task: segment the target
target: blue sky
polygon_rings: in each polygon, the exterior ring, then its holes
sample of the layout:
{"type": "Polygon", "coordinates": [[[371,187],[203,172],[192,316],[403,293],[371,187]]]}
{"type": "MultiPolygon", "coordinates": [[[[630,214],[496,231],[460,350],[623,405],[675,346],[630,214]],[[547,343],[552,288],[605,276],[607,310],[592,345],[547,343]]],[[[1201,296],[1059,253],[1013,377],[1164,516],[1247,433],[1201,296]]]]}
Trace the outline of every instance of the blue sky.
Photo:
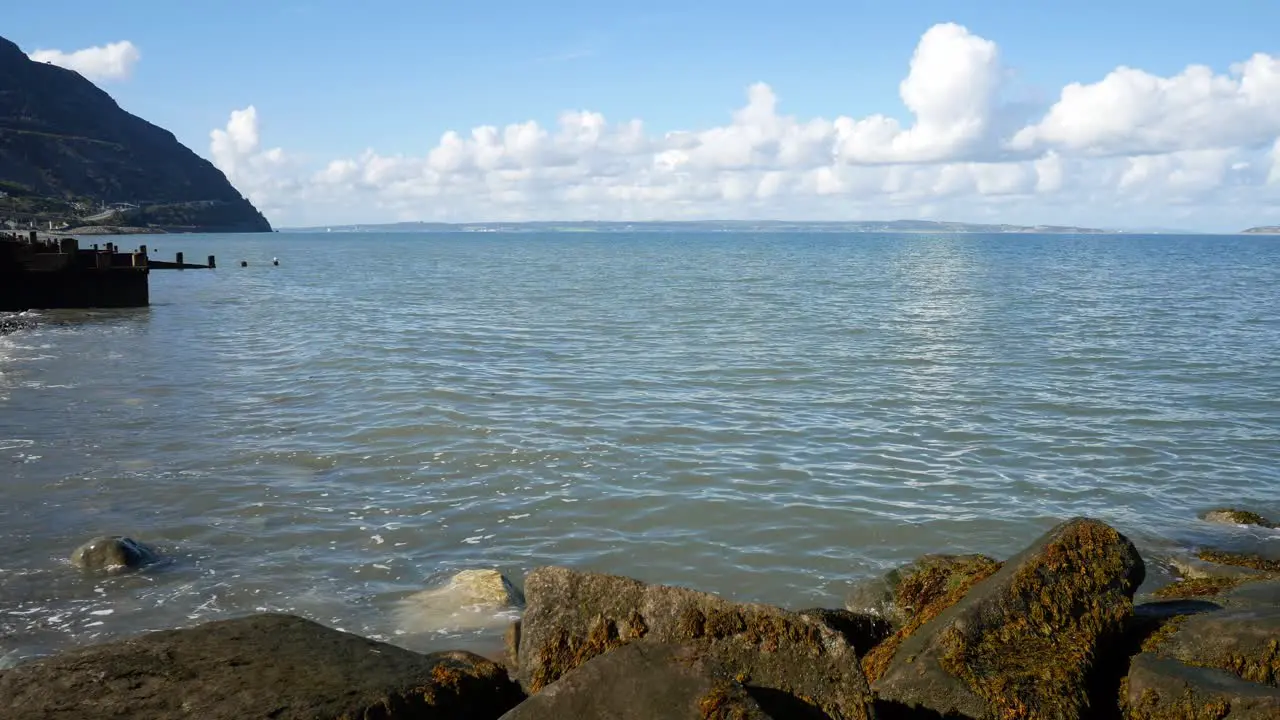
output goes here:
{"type": "MultiPolygon", "coordinates": [[[[628,207],[612,207],[600,193],[560,193],[522,186],[514,195],[478,197],[475,185],[434,178],[470,204],[467,217],[443,215],[429,188],[394,190],[339,210],[312,185],[312,177],[334,161],[356,161],[370,148],[381,158],[425,158],[449,129],[467,137],[473,127],[534,121],[551,131],[565,110],[600,112],[611,124],[640,118],[647,137],[727,126],[753,83],[767,83],[777,100],[777,113],[804,121],[885,115],[908,127],[914,121],[899,90],[923,35],[939,23],[954,23],[998,48],[999,104],[1020,109],[1028,124],[1045,115],[1070,82],[1097,83],[1121,65],[1168,79],[1195,62],[1223,75],[1255,53],[1280,56],[1280,2],[950,2],[672,3],[459,3],[312,1],[180,3],[147,0],[110,4],[50,0],[7,6],[0,32],[26,50],[72,51],[128,40],[140,55],[127,77],[98,80],[125,108],[173,131],[186,145],[211,158],[210,130],[226,127],[230,112],[254,107],[254,153],[280,147],[277,159],[222,168],[279,223],[527,217],[534,200],[555,197],[560,216],[659,215],[622,190],[609,191],[628,207]]],[[[1110,222],[1133,213],[1062,207],[1036,197],[1020,204],[1004,199],[1000,210],[1023,221],[1039,212],[1046,222],[1110,222]]],[[[833,214],[810,202],[812,193],[790,206],[773,204],[740,214],[833,214]]],[[[1224,220],[1226,228],[1264,214],[1273,194],[1260,179],[1243,217],[1224,220]]],[[[717,201],[682,213],[734,215],[736,191],[725,191],[717,201]]],[[[1267,147],[1255,133],[1240,143],[1241,153],[1256,151],[1253,162],[1264,179],[1267,147]]],[[[895,206],[889,215],[931,214],[946,208],[942,200],[895,206]]],[[[1178,197],[1182,222],[1208,228],[1212,218],[1188,213],[1187,197],[1178,197]]],[[[965,152],[952,157],[930,155],[926,160],[993,160],[965,152]]],[[[725,183],[726,165],[706,169],[725,183]]],[[[872,202],[872,197],[850,190],[850,200],[872,202]]],[[[972,214],[972,202],[957,202],[956,208],[972,214]]],[[[412,171],[399,168],[396,183],[412,171]]]]}

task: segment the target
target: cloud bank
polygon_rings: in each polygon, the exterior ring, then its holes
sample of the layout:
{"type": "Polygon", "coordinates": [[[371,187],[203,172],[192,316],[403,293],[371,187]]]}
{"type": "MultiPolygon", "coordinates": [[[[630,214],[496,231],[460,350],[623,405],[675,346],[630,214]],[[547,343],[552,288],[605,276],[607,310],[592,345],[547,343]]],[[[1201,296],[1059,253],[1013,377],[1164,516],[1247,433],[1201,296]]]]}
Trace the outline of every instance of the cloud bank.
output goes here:
{"type": "Polygon", "coordinates": [[[1280,58],[1259,53],[1221,72],[1196,64],[1169,78],[1122,66],[1095,82],[1068,84],[1052,104],[1018,123],[1001,97],[1007,73],[996,44],[956,24],[939,24],[923,33],[898,90],[909,118],[905,123],[888,115],[803,119],[784,113],[776,91],[764,82],[748,87],[744,104],[720,127],[655,134],[638,119],[615,122],[588,110],[565,111],[553,127],[527,122],[446,132],[424,155],[383,155],[374,151],[313,166],[279,148],[264,149],[255,107],[234,111],[226,127],[211,132],[210,157],[278,225],[406,220],[657,219],[707,218],[848,219],[934,217],[959,220],[1234,229],[1280,218],[1280,58]]]}
{"type": "Polygon", "coordinates": [[[54,49],[41,49],[29,54],[30,59],[39,62],[46,62],[78,72],[86,78],[95,81],[110,81],[127,79],[132,73],[134,67],[141,58],[141,52],[129,40],[74,51],[69,53],[54,49]]]}

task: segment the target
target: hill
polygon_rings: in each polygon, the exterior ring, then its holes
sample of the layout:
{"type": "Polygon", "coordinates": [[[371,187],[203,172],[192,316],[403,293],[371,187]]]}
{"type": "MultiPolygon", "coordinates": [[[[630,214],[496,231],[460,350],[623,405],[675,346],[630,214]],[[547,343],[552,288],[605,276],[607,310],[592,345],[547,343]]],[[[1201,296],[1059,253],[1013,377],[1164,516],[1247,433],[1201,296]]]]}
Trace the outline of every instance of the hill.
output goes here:
{"type": "Polygon", "coordinates": [[[1259,226],[1243,230],[1242,233],[1247,234],[1280,234],[1280,226],[1259,226]]]}
{"type": "Polygon", "coordinates": [[[230,184],[221,171],[180,143],[173,134],[125,111],[105,92],[74,71],[30,60],[17,45],[0,37],[0,221],[10,219],[20,223],[58,221],[71,225],[104,224],[162,228],[181,231],[268,232],[272,229],[262,214],[230,184]],[[119,203],[116,210],[102,208],[119,203]]]}

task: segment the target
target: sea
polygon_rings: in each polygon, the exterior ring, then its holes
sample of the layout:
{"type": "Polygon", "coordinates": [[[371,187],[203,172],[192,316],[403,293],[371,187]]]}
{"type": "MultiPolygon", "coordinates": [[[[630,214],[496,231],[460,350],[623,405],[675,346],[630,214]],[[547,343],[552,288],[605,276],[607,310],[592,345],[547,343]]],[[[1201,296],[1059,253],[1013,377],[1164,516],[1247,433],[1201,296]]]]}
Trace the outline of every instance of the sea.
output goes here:
{"type": "Polygon", "coordinates": [[[1280,239],[1254,236],[764,233],[352,233],[117,237],[123,247],[147,243],[154,259],[217,257],[217,270],[153,271],[148,309],[25,312],[39,327],[0,338],[0,665],[91,643],[258,611],[286,612],[418,650],[458,648],[497,653],[505,617],[478,624],[436,617],[405,630],[404,599],[465,569],[496,568],[519,584],[530,569],[548,564],[613,573],[792,608],[839,607],[861,586],[924,553],[978,553],[1007,558],[1063,519],[1087,515],[1113,524],[1137,544],[1147,559],[1148,586],[1170,579],[1173,561],[1209,544],[1280,556],[1280,531],[1217,525],[1199,519],[1210,508],[1233,505],[1280,517],[1280,239]],[[77,545],[100,534],[123,534],[158,547],[165,560],[139,572],[105,576],[82,574],[67,560],[77,545]]]}

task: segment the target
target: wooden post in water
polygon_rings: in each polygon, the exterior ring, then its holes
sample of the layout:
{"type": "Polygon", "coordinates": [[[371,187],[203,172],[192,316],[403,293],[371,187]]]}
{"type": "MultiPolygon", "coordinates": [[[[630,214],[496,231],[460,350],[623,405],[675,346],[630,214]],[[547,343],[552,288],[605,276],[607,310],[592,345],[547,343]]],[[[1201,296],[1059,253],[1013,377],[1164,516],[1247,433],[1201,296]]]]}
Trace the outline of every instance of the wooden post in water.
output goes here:
{"type": "Polygon", "coordinates": [[[184,257],[184,252],[176,252],[176,262],[179,270],[183,269],[184,257]]]}
{"type": "Polygon", "coordinates": [[[215,257],[214,255],[208,256],[208,260],[207,264],[210,269],[216,268],[215,257]]]}

